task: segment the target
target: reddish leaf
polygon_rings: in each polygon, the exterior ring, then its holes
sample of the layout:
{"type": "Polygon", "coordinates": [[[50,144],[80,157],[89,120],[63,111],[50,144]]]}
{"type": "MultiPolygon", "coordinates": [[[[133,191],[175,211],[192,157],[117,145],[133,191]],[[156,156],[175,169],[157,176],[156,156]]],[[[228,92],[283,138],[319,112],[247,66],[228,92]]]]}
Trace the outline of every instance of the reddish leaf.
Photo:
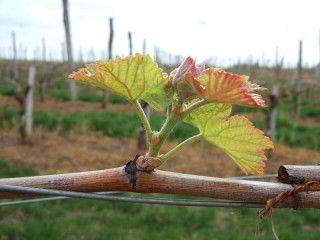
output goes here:
{"type": "Polygon", "coordinates": [[[182,76],[177,83],[176,88],[177,90],[183,98],[183,99],[188,100],[195,98],[203,98],[209,102],[223,103],[244,105],[258,107],[265,107],[265,103],[261,95],[254,93],[257,91],[265,89],[258,85],[250,82],[247,76],[242,76],[226,72],[224,70],[220,70],[212,68],[210,68],[203,71],[199,78],[198,78],[190,71],[182,76]]]}
{"type": "Polygon", "coordinates": [[[205,67],[205,66],[203,63],[200,67],[196,67],[195,62],[196,64],[196,60],[188,56],[180,66],[171,72],[171,75],[173,75],[173,85],[175,86],[178,80],[184,75],[189,72],[189,73],[193,73],[196,78],[200,76],[205,67]]]}
{"type": "Polygon", "coordinates": [[[264,107],[265,103],[260,94],[251,93],[260,90],[264,90],[264,88],[259,87],[259,85],[249,82],[247,76],[242,76],[226,72],[223,70],[219,70],[211,68],[204,71],[200,77],[199,82],[205,86],[206,92],[203,97],[207,100],[211,102],[221,102],[225,103],[245,105],[257,107],[264,107]]]}

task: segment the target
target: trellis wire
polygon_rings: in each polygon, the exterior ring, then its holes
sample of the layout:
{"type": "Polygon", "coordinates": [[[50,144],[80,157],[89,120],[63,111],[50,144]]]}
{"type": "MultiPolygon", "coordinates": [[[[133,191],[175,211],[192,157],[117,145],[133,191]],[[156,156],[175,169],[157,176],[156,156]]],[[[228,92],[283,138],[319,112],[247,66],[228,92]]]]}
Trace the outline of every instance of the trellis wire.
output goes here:
{"type": "MultiPolygon", "coordinates": [[[[221,201],[190,200],[186,199],[180,199],[158,198],[152,198],[146,197],[142,198],[138,197],[127,197],[107,195],[100,195],[96,193],[90,193],[76,192],[57,190],[26,187],[6,185],[0,185],[0,191],[8,191],[30,193],[30,194],[47,195],[60,196],[78,198],[101,200],[114,201],[135,203],[156,204],[166,205],[187,206],[212,207],[221,207],[244,208],[263,208],[264,204],[253,203],[243,202],[221,201]]],[[[2,203],[1,206],[12,205],[12,201],[7,203],[2,203]]],[[[34,199],[33,203],[34,202],[39,201],[39,202],[43,199],[34,199]]],[[[23,203],[20,200],[19,204],[23,203]]]]}
{"type": "MultiPolygon", "coordinates": [[[[15,201],[5,202],[0,202],[0,207],[2,206],[6,206],[22,204],[33,203],[43,202],[52,201],[62,200],[69,199],[73,199],[72,197],[58,196],[56,197],[45,197],[47,198],[41,197],[43,198],[28,199],[15,201]]],[[[118,194],[123,192],[98,192],[95,194],[104,195],[113,195],[118,194]]]]}

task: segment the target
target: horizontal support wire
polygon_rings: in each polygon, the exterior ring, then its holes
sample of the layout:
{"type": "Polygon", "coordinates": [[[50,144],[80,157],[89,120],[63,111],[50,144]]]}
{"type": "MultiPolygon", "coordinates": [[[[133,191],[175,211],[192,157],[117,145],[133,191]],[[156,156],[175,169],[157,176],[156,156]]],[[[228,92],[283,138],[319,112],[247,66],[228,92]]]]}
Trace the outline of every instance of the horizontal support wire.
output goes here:
{"type": "MultiPolygon", "coordinates": [[[[21,200],[6,202],[0,202],[0,207],[2,206],[6,206],[22,204],[33,203],[43,202],[52,201],[62,200],[69,199],[73,199],[72,197],[58,196],[56,197],[46,197],[30,199],[21,200]]],[[[94,194],[105,195],[114,195],[122,193],[123,192],[98,192],[94,194]]]]}
{"type": "MultiPolygon", "coordinates": [[[[266,205],[262,204],[244,202],[222,201],[216,201],[194,200],[180,199],[158,198],[152,198],[146,197],[142,198],[138,197],[127,197],[108,195],[103,195],[95,193],[90,193],[76,192],[57,190],[26,187],[7,185],[0,185],[0,191],[8,191],[29,193],[31,194],[46,195],[61,196],[69,198],[79,198],[101,200],[112,201],[127,202],[134,203],[157,204],[165,205],[188,206],[211,207],[221,207],[244,208],[262,208],[266,205]]],[[[21,200],[23,201],[8,202],[3,202],[0,206],[12,205],[16,202],[16,204],[30,203],[30,200],[21,200]]],[[[33,199],[32,203],[38,202],[52,200],[58,200],[55,198],[47,198],[44,200],[42,197],[37,199],[33,199]]]]}

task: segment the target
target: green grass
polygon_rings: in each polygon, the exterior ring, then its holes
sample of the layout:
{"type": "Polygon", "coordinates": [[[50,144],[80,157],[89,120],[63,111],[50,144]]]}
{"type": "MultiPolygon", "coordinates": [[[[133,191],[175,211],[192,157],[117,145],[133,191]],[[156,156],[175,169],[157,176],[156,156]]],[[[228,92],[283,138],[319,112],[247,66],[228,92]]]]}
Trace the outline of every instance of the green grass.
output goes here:
{"type": "Polygon", "coordinates": [[[233,106],[235,114],[238,114],[252,112],[260,112],[267,113],[268,109],[266,108],[257,108],[248,106],[234,105],[233,106]]]}
{"type": "MultiPolygon", "coordinates": [[[[79,92],[78,94],[78,98],[80,101],[89,102],[102,102],[103,98],[102,94],[94,93],[79,92]]],[[[59,100],[66,101],[70,101],[70,95],[69,91],[49,91],[48,94],[51,97],[59,100]]],[[[118,104],[125,104],[129,102],[123,98],[116,95],[109,95],[109,97],[108,99],[109,103],[118,104]]]]}
{"type": "MultiPolygon", "coordinates": [[[[282,97],[281,102],[286,105],[292,105],[293,107],[294,103],[294,99],[291,97],[285,97],[287,98],[283,98],[282,97]]],[[[307,98],[303,97],[301,97],[300,100],[302,105],[309,105],[311,102],[311,100],[307,98]]]]}
{"type": "MultiPolygon", "coordinates": [[[[138,116],[133,112],[117,112],[103,111],[81,112],[66,114],[57,112],[35,111],[33,116],[34,120],[34,126],[49,130],[53,130],[57,129],[67,132],[75,128],[80,131],[94,131],[101,132],[103,135],[113,137],[136,137],[140,128],[140,122],[138,116]]],[[[320,150],[320,126],[308,126],[295,124],[287,113],[279,111],[277,122],[277,140],[291,147],[305,147],[314,150],[320,150]]],[[[18,110],[14,108],[5,105],[0,107],[0,127],[13,127],[18,121],[18,110]]],[[[183,123],[176,127],[170,137],[175,140],[183,140],[196,134],[198,132],[193,126],[183,123]]],[[[151,120],[152,129],[159,130],[164,121],[164,117],[160,115],[152,115],[151,120]]],[[[265,129],[265,119],[258,119],[253,121],[254,125],[261,130],[265,129]]]]}
{"type": "Polygon", "coordinates": [[[277,138],[281,142],[282,142],[291,147],[295,147],[306,146],[311,149],[315,150],[319,150],[320,148],[320,127],[310,127],[298,125],[293,125],[289,128],[278,128],[277,133],[277,138]]]}
{"type": "Polygon", "coordinates": [[[7,162],[4,159],[0,157],[0,178],[6,178],[24,176],[32,176],[38,174],[33,169],[23,166],[25,165],[18,164],[14,164],[14,165],[7,162]]]}
{"type": "Polygon", "coordinates": [[[6,82],[2,82],[0,86],[0,94],[6,96],[13,96],[15,92],[15,89],[13,85],[6,82]]]}
{"type": "MultiPolygon", "coordinates": [[[[139,118],[134,112],[115,112],[105,111],[81,112],[66,114],[55,112],[35,111],[33,116],[34,126],[49,130],[61,129],[63,131],[69,131],[77,127],[80,130],[98,131],[102,133],[106,136],[115,137],[136,137],[141,125],[139,118]]],[[[0,127],[7,126],[12,127],[18,120],[18,110],[14,108],[5,105],[0,108],[0,127]]],[[[170,138],[181,140],[191,136],[197,133],[197,130],[193,127],[184,123],[178,125],[172,134],[170,138]]],[[[162,124],[164,121],[164,117],[159,115],[151,115],[151,124],[154,129],[160,129],[162,124]]]]}
{"type": "MultiPolygon", "coordinates": [[[[315,106],[312,106],[312,103],[310,103],[311,100],[303,98],[301,101],[301,105],[300,116],[302,118],[310,117],[311,118],[320,118],[320,108],[315,106]]],[[[287,113],[288,115],[293,114],[293,110],[294,103],[292,98],[283,98],[279,104],[278,107],[278,111],[287,113]]],[[[256,108],[252,107],[235,105],[235,112],[236,114],[240,113],[257,112],[263,112],[265,115],[268,111],[268,108],[256,108]]]]}
{"type": "MultiPolygon", "coordinates": [[[[290,147],[305,147],[312,150],[320,150],[320,126],[313,126],[299,125],[292,121],[292,118],[288,115],[282,112],[280,112],[278,116],[276,126],[277,126],[276,135],[276,140],[290,147]]],[[[261,129],[265,129],[265,120],[254,120],[253,122],[256,127],[261,129]]]]}
{"type": "MultiPolygon", "coordinates": [[[[154,239],[239,239],[255,239],[256,221],[259,209],[206,208],[139,204],[78,199],[69,199],[56,201],[1,207],[0,216],[0,229],[1,239],[17,239],[21,240],[28,239],[52,239],[75,239],[133,239],[141,240],[154,239]]],[[[294,211],[287,209],[275,209],[273,220],[280,239],[320,239],[320,230],[318,224],[320,220],[318,212],[310,209],[301,209],[294,211]]],[[[36,173],[31,169],[18,165],[10,165],[0,158],[1,177],[25,176],[36,173]]],[[[256,239],[273,239],[267,218],[258,223],[259,229],[256,239]]],[[[137,194],[141,197],[149,195],[137,194]]]]}
{"type": "MultiPolygon", "coordinates": [[[[320,126],[311,126],[299,124],[295,123],[292,117],[293,113],[293,106],[280,105],[278,109],[278,113],[276,127],[277,127],[276,138],[278,141],[291,147],[305,147],[309,149],[316,150],[320,150],[320,126]]],[[[320,108],[309,106],[302,106],[300,114],[301,119],[308,117],[309,118],[320,118],[320,108]]],[[[257,112],[262,112],[266,114],[268,108],[261,109],[242,106],[236,106],[236,114],[240,113],[257,112]]],[[[265,118],[261,119],[257,119],[253,120],[254,125],[261,130],[265,130],[265,118]]]]}
{"type": "MultiPolygon", "coordinates": [[[[68,82],[64,80],[58,80],[53,83],[53,84],[51,88],[47,88],[46,91],[46,95],[47,95],[53,98],[64,101],[70,101],[70,95],[68,82]]],[[[77,85],[79,89],[78,94],[78,98],[80,101],[89,102],[102,102],[103,98],[102,92],[103,91],[96,88],[94,88],[92,92],[88,92],[84,89],[89,85],[79,84],[78,85],[77,85]]],[[[110,103],[117,104],[124,104],[128,103],[128,101],[118,95],[110,94],[108,99],[110,103]]]]}
{"type": "MultiPolygon", "coordinates": [[[[142,240],[157,239],[254,239],[255,234],[257,210],[243,209],[202,208],[192,207],[156,206],[137,204],[101,202],[89,200],[65,200],[55,202],[34,204],[13,207],[2,207],[0,224],[2,235],[10,239],[111,239],[137,239],[142,240]]],[[[294,212],[288,210],[274,210],[274,221],[280,239],[318,239],[320,235],[319,230],[311,230],[318,227],[317,223],[319,219],[316,212],[311,210],[301,210],[294,212]]],[[[258,239],[274,239],[266,219],[259,224],[258,239]]]]}
{"type": "Polygon", "coordinates": [[[317,117],[320,118],[320,107],[310,107],[305,106],[301,108],[300,115],[302,118],[307,117],[313,118],[317,117]]]}
{"type": "MultiPolygon", "coordinates": [[[[66,101],[70,101],[70,94],[69,89],[68,82],[64,80],[59,80],[54,82],[52,87],[48,88],[45,89],[45,95],[53,98],[59,100],[66,101]]],[[[81,89],[78,93],[78,98],[80,101],[89,102],[102,102],[103,99],[102,90],[100,90],[94,89],[94,91],[89,93],[84,91],[84,85],[79,85],[77,86],[81,89]]],[[[13,96],[15,93],[15,89],[13,85],[6,82],[4,82],[0,84],[0,94],[6,96],[13,96]]],[[[126,104],[129,102],[128,101],[118,95],[110,94],[108,99],[110,103],[117,104],[126,104]]],[[[35,95],[39,95],[39,92],[37,88],[35,91],[35,95]]]]}

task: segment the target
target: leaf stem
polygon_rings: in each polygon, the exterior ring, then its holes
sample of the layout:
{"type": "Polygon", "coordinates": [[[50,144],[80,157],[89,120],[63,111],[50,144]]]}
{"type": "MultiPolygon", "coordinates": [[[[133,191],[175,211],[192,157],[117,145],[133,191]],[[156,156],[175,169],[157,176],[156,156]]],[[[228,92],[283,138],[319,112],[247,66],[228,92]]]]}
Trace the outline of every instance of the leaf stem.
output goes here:
{"type": "Polygon", "coordinates": [[[138,100],[133,101],[134,106],[135,104],[136,109],[141,121],[143,126],[145,129],[147,136],[149,144],[152,136],[152,130],[148,119],[141,106],[141,105],[138,100]]]}
{"type": "Polygon", "coordinates": [[[187,116],[193,111],[198,108],[206,104],[208,104],[208,102],[204,99],[201,100],[195,103],[186,109],[181,116],[182,121],[186,116],[187,116]]]}
{"type": "Polygon", "coordinates": [[[208,103],[205,99],[199,101],[192,105],[188,108],[181,114],[179,118],[175,119],[172,118],[172,106],[168,108],[167,113],[167,117],[165,122],[160,131],[159,136],[159,142],[157,146],[149,149],[148,154],[148,156],[153,157],[159,156],[158,155],[163,144],[170,134],[175,126],[180,122],[194,110],[208,103]]]}
{"type": "Polygon", "coordinates": [[[160,158],[161,162],[163,163],[174,156],[177,153],[183,148],[190,144],[191,144],[197,141],[201,140],[202,136],[202,133],[199,134],[189,138],[182,142],[165,154],[160,158]]]}

